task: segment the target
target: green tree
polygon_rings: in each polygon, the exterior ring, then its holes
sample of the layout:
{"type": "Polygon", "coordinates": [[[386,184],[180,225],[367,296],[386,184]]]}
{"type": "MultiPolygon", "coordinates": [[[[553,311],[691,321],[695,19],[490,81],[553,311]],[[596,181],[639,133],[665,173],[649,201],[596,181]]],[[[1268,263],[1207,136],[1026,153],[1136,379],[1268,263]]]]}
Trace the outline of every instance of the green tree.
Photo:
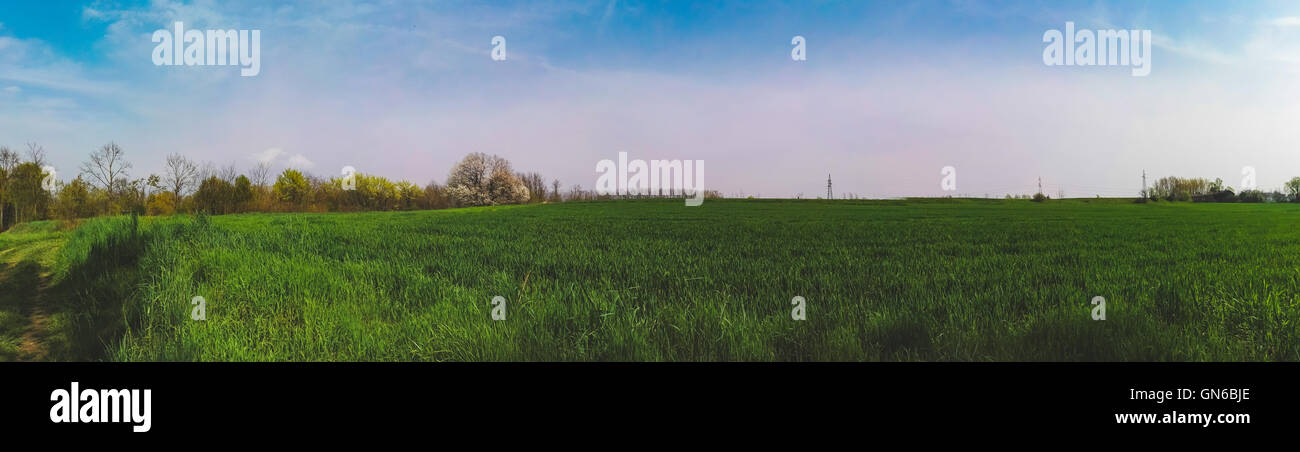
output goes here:
{"type": "Polygon", "coordinates": [[[279,200],[297,207],[301,207],[306,200],[311,188],[310,184],[302,173],[296,170],[291,169],[287,169],[279,175],[273,187],[274,196],[279,200]]]}
{"type": "Polygon", "coordinates": [[[197,209],[212,214],[217,215],[227,213],[231,211],[231,207],[234,189],[232,185],[221,178],[216,176],[212,176],[202,181],[194,195],[194,201],[197,209]]]}
{"type": "Polygon", "coordinates": [[[241,175],[236,178],[233,190],[233,206],[236,211],[245,211],[248,207],[248,203],[252,201],[253,197],[253,192],[250,179],[243,175],[241,175]]]}
{"type": "Polygon", "coordinates": [[[7,183],[7,194],[14,205],[16,214],[15,223],[40,220],[48,218],[48,209],[51,198],[51,194],[42,187],[42,182],[45,176],[41,167],[35,163],[28,162],[17,165],[9,175],[7,183]]]}
{"type": "Polygon", "coordinates": [[[1285,189],[1287,193],[1290,197],[1292,201],[1300,201],[1300,177],[1295,177],[1285,183],[1285,189]]]}
{"type": "Polygon", "coordinates": [[[95,212],[90,197],[90,185],[79,176],[60,188],[54,207],[55,213],[59,218],[68,219],[86,218],[94,216],[95,212]]]}

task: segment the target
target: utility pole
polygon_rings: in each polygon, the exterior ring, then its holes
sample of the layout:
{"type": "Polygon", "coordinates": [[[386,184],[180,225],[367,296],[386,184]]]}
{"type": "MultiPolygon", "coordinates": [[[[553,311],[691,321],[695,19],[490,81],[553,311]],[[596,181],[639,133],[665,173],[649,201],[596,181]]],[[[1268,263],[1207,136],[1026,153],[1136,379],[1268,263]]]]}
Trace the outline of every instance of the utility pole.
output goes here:
{"type": "Polygon", "coordinates": [[[1039,177],[1038,180],[1038,194],[1042,194],[1042,190],[1041,177],[1039,177]]]}
{"type": "Polygon", "coordinates": [[[832,184],[831,176],[828,172],[827,191],[828,189],[827,199],[834,199],[833,197],[832,184]]]}
{"type": "Polygon", "coordinates": [[[1146,175],[1145,170],[1143,170],[1142,179],[1142,184],[1143,188],[1141,194],[1142,198],[1147,198],[1147,190],[1146,175]]]}

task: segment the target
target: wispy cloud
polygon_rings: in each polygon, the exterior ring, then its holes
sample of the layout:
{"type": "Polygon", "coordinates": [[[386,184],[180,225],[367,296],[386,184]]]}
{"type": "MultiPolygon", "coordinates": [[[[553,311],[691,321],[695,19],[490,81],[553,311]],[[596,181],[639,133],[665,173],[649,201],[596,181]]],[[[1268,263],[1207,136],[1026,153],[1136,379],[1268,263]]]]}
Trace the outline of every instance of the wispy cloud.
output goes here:
{"type": "Polygon", "coordinates": [[[1273,25],[1281,27],[1291,27],[1300,26],[1300,17],[1290,16],[1292,17],[1283,17],[1275,19],[1272,22],[1273,25]]]}
{"type": "Polygon", "coordinates": [[[310,169],[314,167],[314,163],[302,154],[295,154],[289,158],[286,163],[288,167],[300,169],[310,169]]]}
{"type": "Polygon", "coordinates": [[[274,163],[278,157],[284,153],[282,149],[277,147],[273,147],[257,153],[254,153],[252,157],[254,161],[263,164],[270,165],[274,163]]]}

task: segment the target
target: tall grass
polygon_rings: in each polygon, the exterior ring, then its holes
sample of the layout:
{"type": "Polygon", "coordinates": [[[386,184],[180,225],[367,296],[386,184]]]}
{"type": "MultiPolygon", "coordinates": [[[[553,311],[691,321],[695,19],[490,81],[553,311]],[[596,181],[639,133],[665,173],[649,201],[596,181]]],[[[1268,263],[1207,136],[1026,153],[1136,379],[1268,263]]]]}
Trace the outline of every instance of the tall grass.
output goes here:
{"type": "Polygon", "coordinates": [[[1119,203],[907,200],[882,202],[712,201],[697,209],[666,201],[583,203],[420,212],[336,214],[258,214],[162,220],[141,227],[138,257],[134,289],[97,283],[129,295],[122,316],[125,331],[107,357],[122,360],[1290,360],[1299,359],[1300,233],[1291,227],[1300,210],[1291,205],[1132,205],[1119,203]],[[790,320],[790,299],[797,295],[808,299],[808,321],[790,320]],[[489,302],[497,294],[508,299],[506,321],[492,321],[489,302]],[[1107,321],[1092,321],[1089,313],[1094,295],[1107,298],[1107,321]],[[194,296],[206,298],[207,321],[191,320],[194,296]]]}

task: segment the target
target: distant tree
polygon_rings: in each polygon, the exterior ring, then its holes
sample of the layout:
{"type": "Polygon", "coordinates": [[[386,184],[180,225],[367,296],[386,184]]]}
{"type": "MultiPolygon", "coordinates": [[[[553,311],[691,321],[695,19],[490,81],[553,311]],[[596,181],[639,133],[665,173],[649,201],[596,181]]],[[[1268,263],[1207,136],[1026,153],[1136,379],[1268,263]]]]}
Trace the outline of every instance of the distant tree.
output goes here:
{"type": "Polygon", "coordinates": [[[91,186],[79,176],[60,188],[54,207],[56,216],[63,219],[69,219],[88,218],[95,215],[95,209],[91,201],[90,192],[91,186]]]}
{"type": "Polygon", "coordinates": [[[307,196],[311,191],[311,186],[304,175],[299,171],[292,169],[286,169],[278,176],[273,188],[274,196],[280,201],[299,207],[307,200],[307,196]]]}
{"type": "Polygon", "coordinates": [[[535,172],[528,173],[519,173],[517,176],[528,190],[529,194],[527,202],[532,203],[537,203],[546,201],[547,197],[547,185],[541,175],[535,172]]]}
{"type": "Polygon", "coordinates": [[[525,182],[507,169],[495,171],[489,179],[489,185],[488,187],[492,203],[497,205],[526,203],[530,201],[530,190],[525,182]]]}
{"type": "Polygon", "coordinates": [[[216,175],[227,182],[233,185],[236,179],[239,175],[237,168],[234,164],[227,164],[227,165],[219,167],[216,175]]]}
{"type": "Polygon", "coordinates": [[[1291,179],[1285,183],[1285,190],[1289,197],[1292,202],[1300,201],[1300,177],[1296,177],[1291,179]]]}
{"type": "Polygon", "coordinates": [[[15,166],[13,171],[7,176],[7,195],[15,207],[15,223],[40,220],[48,218],[48,209],[51,199],[51,194],[42,187],[42,182],[45,176],[41,166],[33,162],[26,162],[15,166]]]}
{"type": "Polygon", "coordinates": [[[211,214],[217,215],[229,213],[233,197],[233,188],[231,184],[218,176],[211,176],[201,182],[193,197],[195,203],[196,209],[211,214]]]}
{"type": "Polygon", "coordinates": [[[552,188],[550,193],[552,202],[558,202],[562,201],[560,187],[561,189],[561,183],[558,179],[554,179],[552,183],[552,188]]]}
{"type": "Polygon", "coordinates": [[[6,222],[5,213],[10,202],[8,195],[8,184],[9,176],[14,168],[19,162],[17,154],[12,152],[8,147],[0,146],[0,230],[4,230],[7,224],[6,222]]]}
{"type": "Polygon", "coordinates": [[[166,188],[172,192],[177,199],[186,195],[186,189],[192,187],[196,184],[199,170],[198,166],[191,160],[179,154],[170,154],[166,158],[162,180],[166,188]]]}
{"type": "Polygon", "coordinates": [[[90,154],[90,161],[83,163],[81,170],[83,175],[87,176],[88,180],[107,192],[111,200],[115,200],[120,190],[126,186],[125,179],[128,171],[131,167],[130,163],[125,161],[122,149],[114,143],[111,142],[90,154]]]}
{"type": "Polygon", "coordinates": [[[1215,193],[1223,191],[1226,189],[1231,191],[1231,188],[1225,186],[1221,178],[1217,178],[1209,184],[1209,189],[1210,193],[1215,193]]]}
{"type": "Polygon", "coordinates": [[[270,173],[270,164],[266,162],[259,162],[250,172],[250,182],[257,187],[265,187],[269,182],[268,178],[270,173]]]}
{"type": "Polygon", "coordinates": [[[44,167],[47,162],[45,157],[46,153],[45,148],[34,142],[29,142],[27,145],[27,153],[28,161],[35,164],[39,167],[44,167]]]}
{"type": "Polygon", "coordinates": [[[162,215],[172,215],[180,207],[178,200],[173,192],[169,191],[161,191],[150,195],[147,203],[146,214],[155,216],[162,215]]]}
{"type": "Polygon", "coordinates": [[[243,175],[239,175],[236,179],[233,187],[232,200],[234,211],[239,212],[249,210],[249,204],[253,199],[254,195],[250,179],[243,175]]]}
{"type": "Polygon", "coordinates": [[[498,156],[472,152],[452,168],[448,178],[446,194],[456,206],[480,206],[502,204],[515,204],[527,202],[530,192],[521,179],[514,174],[508,161],[498,156]]]}
{"type": "Polygon", "coordinates": [[[0,146],[0,168],[8,172],[12,172],[15,167],[21,162],[19,155],[6,146],[0,146]]]}
{"type": "Polygon", "coordinates": [[[1237,197],[1237,201],[1247,203],[1260,203],[1268,201],[1268,195],[1259,190],[1243,190],[1237,197]]]}
{"type": "Polygon", "coordinates": [[[432,181],[424,187],[424,203],[423,207],[429,209],[443,209],[451,207],[451,200],[446,196],[445,188],[435,181],[432,181]]]}

